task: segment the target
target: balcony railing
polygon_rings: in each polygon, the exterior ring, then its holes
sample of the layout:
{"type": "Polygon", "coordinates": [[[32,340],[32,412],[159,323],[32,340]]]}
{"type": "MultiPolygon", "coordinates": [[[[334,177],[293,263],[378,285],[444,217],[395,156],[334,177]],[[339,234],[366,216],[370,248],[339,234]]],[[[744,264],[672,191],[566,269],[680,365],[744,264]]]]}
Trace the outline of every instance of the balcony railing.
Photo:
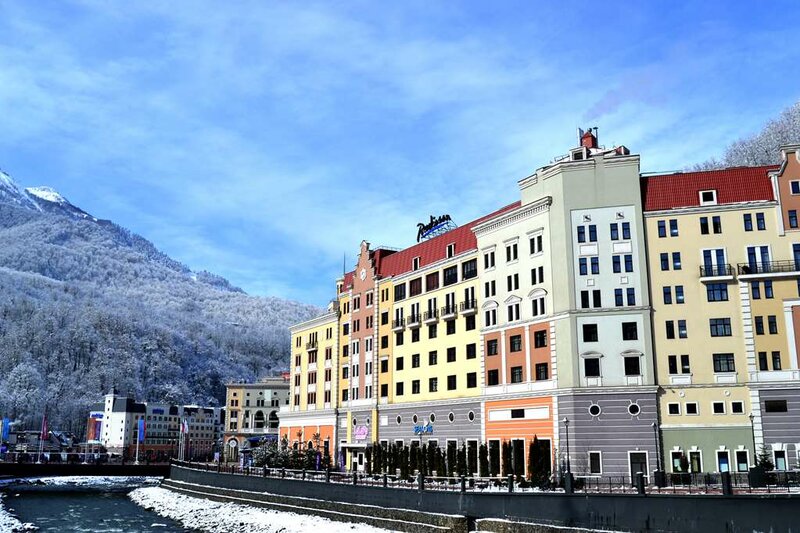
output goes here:
{"type": "Polygon", "coordinates": [[[416,314],[412,314],[408,316],[407,323],[408,327],[417,327],[420,325],[422,316],[418,313],[416,314]]]}
{"type": "Polygon", "coordinates": [[[438,309],[431,309],[433,310],[428,310],[424,312],[423,319],[423,321],[427,323],[436,321],[438,318],[438,309]]]}
{"type": "Polygon", "coordinates": [[[718,265],[704,266],[700,266],[700,277],[709,277],[732,276],[734,275],[734,270],[731,264],[719,264],[718,265]]]}
{"type": "Polygon", "coordinates": [[[457,305],[448,305],[450,306],[445,306],[441,308],[441,317],[444,319],[451,318],[455,317],[457,309],[457,305]]]}
{"type": "Polygon", "coordinates": [[[306,343],[306,350],[313,350],[317,349],[318,343],[317,341],[311,341],[306,343]]]}
{"type": "Polygon", "coordinates": [[[460,303],[460,310],[462,314],[474,314],[477,310],[477,300],[473,299],[469,300],[466,300],[460,303]]]}
{"type": "Polygon", "coordinates": [[[400,318],[398,319],[394,319],[392,322],[392,328],[395,330],[399,330],[404,328],[405,326],[405,320],[404,318],[400,318]]]}
{"type": "Polygon", "coordinates": [[[739,275],[759,274],[782,273],[800,272],[800,261],[790,260],[782,260],[778,261],[761,261],[750,263],[740,263],[737,265],[739,275]]]}

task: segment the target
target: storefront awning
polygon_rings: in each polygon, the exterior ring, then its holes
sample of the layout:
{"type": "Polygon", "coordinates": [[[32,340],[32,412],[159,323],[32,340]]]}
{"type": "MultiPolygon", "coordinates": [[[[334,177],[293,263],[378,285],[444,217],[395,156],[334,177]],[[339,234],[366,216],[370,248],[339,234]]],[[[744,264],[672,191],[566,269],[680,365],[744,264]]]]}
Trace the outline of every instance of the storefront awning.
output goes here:
{"type": "Polygon", "coordinates": [[[339,445],[340,448],[345,449],[352,448],[350,449],[355,449],[371,447],[372,446],[371,444],[363,443],[344,443],[339,445]]]}

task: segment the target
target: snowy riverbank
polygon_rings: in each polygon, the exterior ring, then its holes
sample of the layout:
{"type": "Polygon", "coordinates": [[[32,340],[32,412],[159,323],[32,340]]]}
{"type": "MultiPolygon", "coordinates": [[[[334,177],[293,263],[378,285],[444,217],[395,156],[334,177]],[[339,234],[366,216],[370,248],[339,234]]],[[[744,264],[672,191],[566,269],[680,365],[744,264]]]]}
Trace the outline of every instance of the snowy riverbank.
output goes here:
{"type": "Polygon", "coordinates": [[[154,486],[160,484],[161,478],[153,477],[109,476],[64,476],[58,477],[23,478],[0,480],[0,488],[10,486],[17,490],[35,489],[50,490],[85,490],[109,492],[126,491],[139,487],[154,486]]]}
{"type": "Polygon", "coordinates": [[[323,531],[327,533],[377,533],[385,530],[365,525],[332,521],[324,518],[279,511],[232,503],[222,503],[175,493],[159,487],[146,487],[132,491],[129,495],[134,502],[165,517],[182,522],[185,527],[211,533],[274,533],[278,532],[297,533],[312,531],[323,531]]]}
{"type": "Polygon", "coordinates": [[[7,510],[4,503],[5,495],[0,492],[0,533],[15,533],[17,532],[32,531],[36,529],[29,524],[24,524],[20,521],[7,510]]]}

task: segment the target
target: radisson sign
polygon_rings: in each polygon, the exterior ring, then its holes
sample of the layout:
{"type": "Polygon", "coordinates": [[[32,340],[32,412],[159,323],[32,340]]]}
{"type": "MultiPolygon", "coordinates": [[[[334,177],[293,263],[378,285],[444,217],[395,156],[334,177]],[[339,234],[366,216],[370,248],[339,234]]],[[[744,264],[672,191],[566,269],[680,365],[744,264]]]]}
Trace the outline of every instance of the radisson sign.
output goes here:
{"type": "Polygon", "coordinates": [[[427,223],[418,223],[417,243],[430,236],[433,236],[441,232],[442,229],[451,229],[450,227],[454,225],[449,214],[445,214],[438,217],[430,216],[430,221],[427,223]]]}

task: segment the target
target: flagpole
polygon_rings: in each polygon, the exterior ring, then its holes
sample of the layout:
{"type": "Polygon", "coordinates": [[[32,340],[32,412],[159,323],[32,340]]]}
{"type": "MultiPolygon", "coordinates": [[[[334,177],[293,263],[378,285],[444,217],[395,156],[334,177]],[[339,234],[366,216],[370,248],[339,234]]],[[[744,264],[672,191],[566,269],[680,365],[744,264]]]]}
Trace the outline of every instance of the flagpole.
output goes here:
{"type": "Polygon", "coordinates": [[[47,415],[45,406],[40,436],[39,449],[39,453],[37,459],[37,464],[41,464],[41,460],[43,453],[44,442],[46,427],[46,419],[47,415]]]}

